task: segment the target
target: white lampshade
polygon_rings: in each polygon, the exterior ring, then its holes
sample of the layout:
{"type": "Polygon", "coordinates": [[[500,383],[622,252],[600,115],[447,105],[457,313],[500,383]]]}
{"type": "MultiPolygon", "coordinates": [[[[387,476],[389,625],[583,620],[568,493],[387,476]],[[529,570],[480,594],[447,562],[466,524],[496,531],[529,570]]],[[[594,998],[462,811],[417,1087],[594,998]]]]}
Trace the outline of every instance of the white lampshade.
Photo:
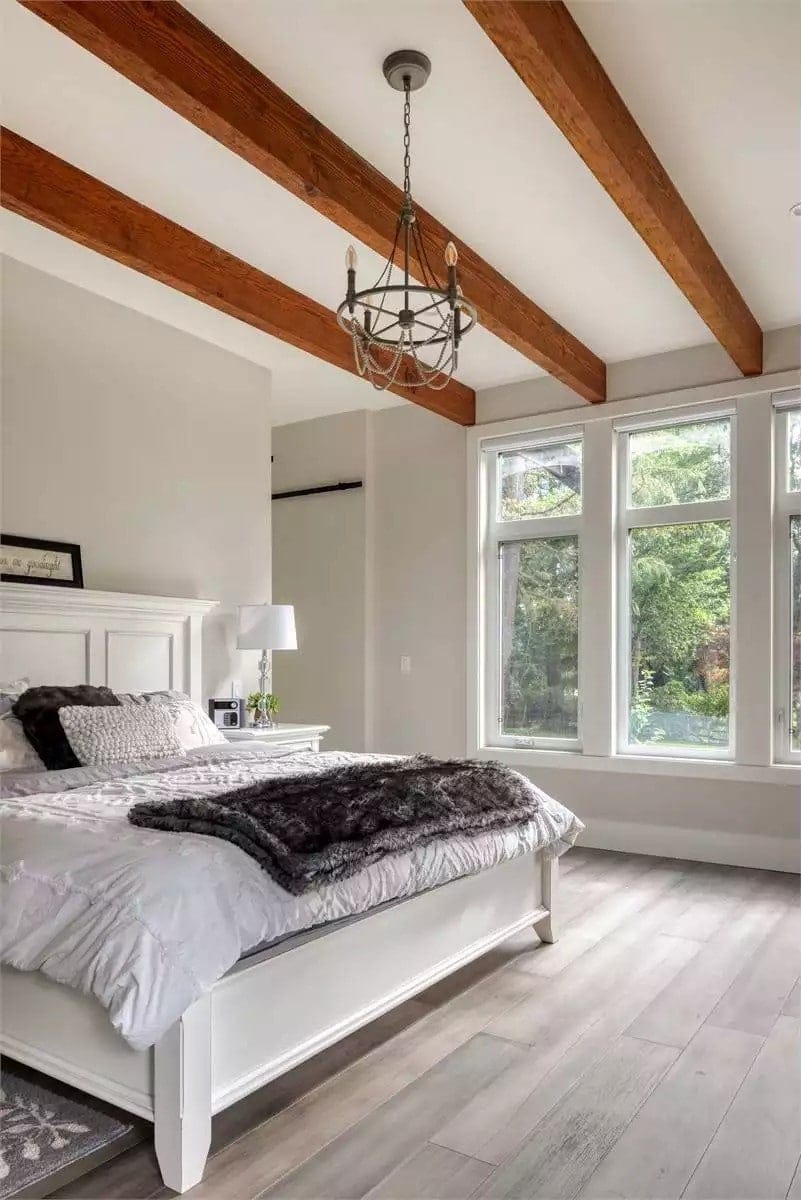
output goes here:
{"type": "Polygon", "coordinates": [[[297,643],[293,605],[244,605],[239,607],[239,619],[237,648],[244,649],[277,650],[297,649],[297,643]]]}

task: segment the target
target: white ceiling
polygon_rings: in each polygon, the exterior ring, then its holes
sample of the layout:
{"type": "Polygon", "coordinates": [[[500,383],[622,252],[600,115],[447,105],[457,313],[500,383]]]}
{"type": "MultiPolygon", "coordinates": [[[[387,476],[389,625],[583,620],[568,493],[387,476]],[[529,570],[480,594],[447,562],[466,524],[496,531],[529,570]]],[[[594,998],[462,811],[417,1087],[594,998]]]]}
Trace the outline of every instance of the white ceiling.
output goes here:
{"type": "MultiPolygon", "coordinates": [[[[420,202],[610,363],[711,341],[711,335],[666,274],[458,0],[242,0],[188,0],[187,7],[388,176],[400,180],[401,98],[384,84],[379,67],[385,54],[405,44],[424,49],[434,61],[431,82],[413,100],[413,188],[420,202]]],[[[800,223],[788,216],[790,205],[801,198],[795,103],[801,16],[795,0],[693,0],[590,0],[570,7],[764,329],[798,322],[797,243],[800,223]]],[[[0,0],[4,31],[4,124],[333,309],[343,289],[343,253],[351,237],[14,2],[0,0]]],[[[272,367],[276,422],[396,401],[350,376],[17,217],[2,224],[6,252],[272,367]]],[[[460,378],[477,389],[541,374],[530,362],[483,329],[464,342],[460,378]]],[[[365,276],[380,264],[372,251],[359,246],[365,276]]]]}
{"type": "Polygon", "coordinates": [[[801,310],[798,279],[800,220],[789,215],[790,206],[801,200],[801,158],[799,136],[799,74],[801,70],[801,5],[795,0],[621,0],[600,4],[592,0],[570,1],[571,11],[764,331],[797,324],[801,310]]]}
{"type": "Polygon", "coordinates": [[[377,391],[351,374],[334,367],[213,308],[6,210],[0,210],[0,251],[31,266],[191,334],[271,370],[270,407],[272,424],[279,425],[340,412],[396,406],[405,403],[401,397],[377,391]]]}

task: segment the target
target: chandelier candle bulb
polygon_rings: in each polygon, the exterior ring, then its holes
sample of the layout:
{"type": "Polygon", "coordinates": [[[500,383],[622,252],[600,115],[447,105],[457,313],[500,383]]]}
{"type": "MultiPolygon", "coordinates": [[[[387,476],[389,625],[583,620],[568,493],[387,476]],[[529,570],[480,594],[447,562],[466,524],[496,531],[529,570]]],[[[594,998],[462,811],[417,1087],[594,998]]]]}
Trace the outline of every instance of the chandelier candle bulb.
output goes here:
{"type": "MultiPolygon", "coordinates": [[[[456,248],[453,242],[449,241],[446,247],[444,255],[448,273],[448,298],[452,312],[456,310],[458,288],[457,287],[456,265],[458,260],[458,256],[456,248]]],[[[460,333],[458,328],[454,326],[454,334],[457,346],[460,333]]]]}
{"type": "Polygon", "coordinates": [[[350,245],[346,252],[347,283],[346,300],[348,310],[352,317],[354,312],[356,291],[355,284],[355,275],[357,263],[357,255],[354,247],[350,245]]]}

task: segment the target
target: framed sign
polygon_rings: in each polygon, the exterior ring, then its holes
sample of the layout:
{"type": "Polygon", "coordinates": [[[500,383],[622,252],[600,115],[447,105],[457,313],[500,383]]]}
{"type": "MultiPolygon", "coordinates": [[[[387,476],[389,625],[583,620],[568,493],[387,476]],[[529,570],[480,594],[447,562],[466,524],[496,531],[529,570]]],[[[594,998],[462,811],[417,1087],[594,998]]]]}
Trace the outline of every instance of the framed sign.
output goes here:
{"type": "Polygon", "coordinates": [[[0,578],[3,582],[39,584],[80,588],[84,587],[80,545],[1,533],[0,538],[0,578]]]}

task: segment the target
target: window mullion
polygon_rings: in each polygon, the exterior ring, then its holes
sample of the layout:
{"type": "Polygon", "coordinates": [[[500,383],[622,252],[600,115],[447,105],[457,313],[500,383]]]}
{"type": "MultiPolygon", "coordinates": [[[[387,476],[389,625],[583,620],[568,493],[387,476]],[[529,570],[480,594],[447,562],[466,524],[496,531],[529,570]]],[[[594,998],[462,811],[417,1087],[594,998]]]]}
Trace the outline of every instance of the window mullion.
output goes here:
{"type": "Polygon", "coordinates": [[[499,542],[514,541],[577,535],[581,526],[581,516],[571,516],[569,517],[542,517],[521,521],[496,523],[493,532],[499,542]]]}
{"type": "Polygon", "coordinates": [[[580,607],[579,652],[580,737],[585,755],[609,756],[614,750],[614,708],[613,697],[615,674],[614,597],[614,550],[615,438],[611,420],[588,423],[584,435],[583,515],[580,542],[580,607]]]}
{"type": "Polygon", "coordinates": [[[681,504],[634,508],[627,508],[625,515],[625,524],[627,528],[641,528],[668,525],[678,525],[731,520],[734,509],[733,501],[728,500],[687,502],[681,504]]]}
{"type": "Polygon", "coordinates": [[[772,613],[771,531],[773,491],[772,439],[772,410],[769,395],[750,397],[739,402],[733,460],[735,475],[736,510],[733,543],[736,553],[733,563],[732,686],[736,761],[749,765],[769,765],[772,760],[772,670],[771,635],[772,613]]]}
{"type": "Polygon", "coordinates": [[[792,627],[791,610],[791,552],[789,532],[789,516],[778,514],[774,531],[774,658],[773,709],[772,713],[774,738],[773,757],[775,761],[789,761],[791,757],[791,745],[790,728],[792,716],[792,627]]]}
{"type": "Polygon", "coordinates": [[[782,494],[779,492],[776,497],[776,511],[780,516],[787,517],[801,515],[801,493],[795,492],[786,492],[782,494]]]}
{"type": "Polygon", "coordinates": [[[488,454],[486,461],[485,484],[485,501],[488,519],[488,532],[483,565],[484,577],[483,669],[481,679],[483,695],[483,711],[479,739],[480,744],[493,744],[499,729],[500,659],[499,587],[500,573],[498,527],[496,517],[497,475],[497,454],[488,454]]]}
{"type": "Polygon", "coordinates": [[[792,577],[793,573],[791,535],[792,520],[801,514],[801,494],[789,490],[789,445],[790,423],[798,409],[796,396],[789,397],[790,403],[782,403],[773,398],[774,406],[778,409],[774,419],[774,476],[773,579],[774,596],[773,611],[774,622],[773,635],[773,761],[789,763],[801,761],[801,752],[793,749],[791,728],[793,717],[793,616],[792,577]]]}
{"type": "Polygon", "coordinates": [[[621,753],[627,749],[628,741],[629,685],[630,665],[629,552],[629,528],[626,520],[628,508],[629,450],[628,435],[615,429],[614,447],[615,453],[614,533],[615,613],[615,656],[614,697],[615,725],[614,744],[616,752],[621,753]]]}

